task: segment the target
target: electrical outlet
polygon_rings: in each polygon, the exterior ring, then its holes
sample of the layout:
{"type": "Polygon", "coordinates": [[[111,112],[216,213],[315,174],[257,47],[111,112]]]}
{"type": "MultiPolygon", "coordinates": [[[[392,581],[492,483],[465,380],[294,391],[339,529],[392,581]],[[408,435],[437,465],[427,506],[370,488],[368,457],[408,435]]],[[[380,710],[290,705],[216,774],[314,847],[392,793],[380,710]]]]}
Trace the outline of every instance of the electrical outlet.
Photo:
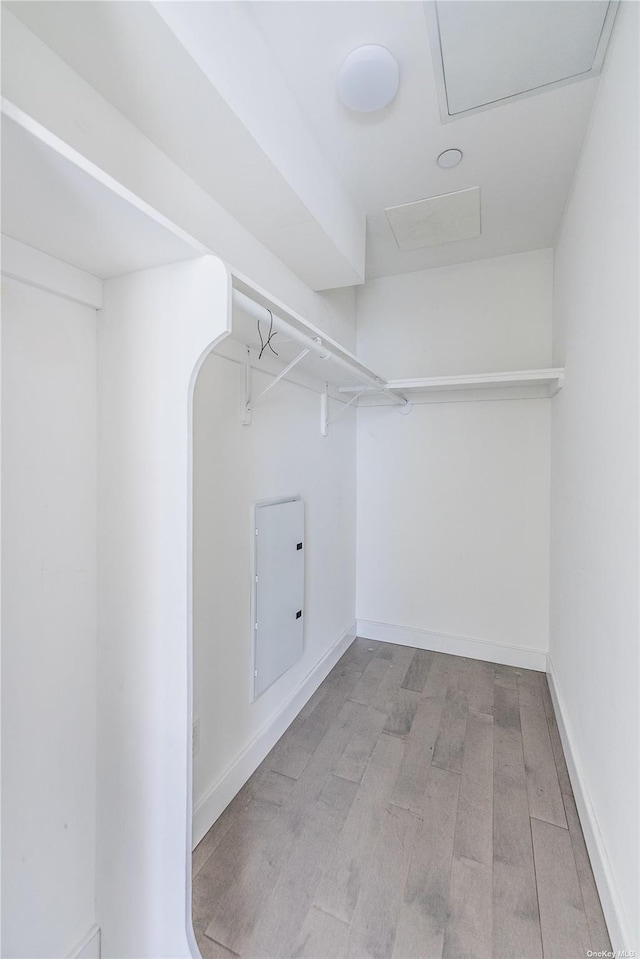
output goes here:
{"type": "Polygon", "coordinates": [[[200,747],[200,721],[199,717],[194,717],[192,731],[192,748],[193,756],[198,755],[200,747]]]}

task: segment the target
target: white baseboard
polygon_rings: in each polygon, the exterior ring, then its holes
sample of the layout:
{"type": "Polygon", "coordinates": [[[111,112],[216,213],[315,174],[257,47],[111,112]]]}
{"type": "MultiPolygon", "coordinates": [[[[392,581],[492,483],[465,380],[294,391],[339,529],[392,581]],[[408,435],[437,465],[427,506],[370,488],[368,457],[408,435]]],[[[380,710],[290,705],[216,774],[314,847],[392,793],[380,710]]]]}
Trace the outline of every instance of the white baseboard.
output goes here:
{"type": "Polygon", "coordinates": [[[69,954],[68,959],[100,959],[101,953],[100,930],[98,926],[94,924],[82,939],[73,951],[69,954]]]}
{"type": "Polygon", "coordinates": [[[192,841],[194,849],[222,812],[259,765],[356,637],[356,623],[354,622],[309,673],[281,708],[259,732],[214,784],[206,795],[194,808],[192,841]]]}
{"type": "Polygon", "coordinates": [[[550,691],[569,774],[589,856],[614,952],[618,955],[636,955],[629,950],[638,948],[638,943],[633,944],[603,838],[589,794],[574,736],[552,661],[549,655],[547,672],[550,691]]]}
{"type": "Polygon", "coordinates": [[[546,672],[547,655],[545,651],[492,642],[480,639],[439,633],[408,627],[358,620],[358,635],[364,638],[440,652],[506,665],[546,672]]]}

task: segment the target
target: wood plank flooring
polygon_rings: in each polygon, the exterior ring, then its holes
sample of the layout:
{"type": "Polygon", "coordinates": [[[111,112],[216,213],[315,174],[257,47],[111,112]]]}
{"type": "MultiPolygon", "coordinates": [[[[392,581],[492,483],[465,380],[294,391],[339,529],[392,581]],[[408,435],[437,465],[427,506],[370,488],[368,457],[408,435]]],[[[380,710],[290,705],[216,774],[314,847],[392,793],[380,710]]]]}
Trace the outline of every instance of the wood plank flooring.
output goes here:
{"type": "Polygon", "coordinates": [[[584,959],[587,952],[611,948],[581,829],[544,674],[442,654],[359,639],[348,650],[267,757],[197,847],[193,855],[193,923],[203,959],[456,959],[584,959]]]}

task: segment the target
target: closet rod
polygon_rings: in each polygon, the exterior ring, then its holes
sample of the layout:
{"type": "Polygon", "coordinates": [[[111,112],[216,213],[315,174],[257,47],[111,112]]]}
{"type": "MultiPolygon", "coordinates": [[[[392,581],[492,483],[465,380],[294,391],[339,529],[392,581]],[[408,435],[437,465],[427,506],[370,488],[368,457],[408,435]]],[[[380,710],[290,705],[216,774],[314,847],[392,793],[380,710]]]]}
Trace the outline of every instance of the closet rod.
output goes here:
{"type": "Polygon", "coordinates": [[[234,305],[257,320],[273,324],[273,328],[285,334],[305,348],[324,359],[330,359],[346,371],[357,380],[366,384],[382,394],[386,395],[408,411],[411,407],[410,401],[402,394],[388,388],[383,380],[374,374],[363,371],[354,366],[347,360],[335,353],[318,337],[313,339],[291,326],[288,322],[250,298],[239,290],[233,289],[233,301],[234,305]]]}

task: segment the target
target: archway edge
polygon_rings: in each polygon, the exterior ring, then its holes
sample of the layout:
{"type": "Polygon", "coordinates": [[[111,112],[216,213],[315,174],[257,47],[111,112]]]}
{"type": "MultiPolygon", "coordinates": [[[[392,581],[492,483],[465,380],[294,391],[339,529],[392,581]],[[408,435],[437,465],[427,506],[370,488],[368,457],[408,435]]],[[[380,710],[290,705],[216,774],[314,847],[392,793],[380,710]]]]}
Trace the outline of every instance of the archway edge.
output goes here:
{"type": "Polygon", "coordinates": [[[106,280],[104,306],[98,321],[98,609],[98,916],[102,934],[102,956],[123,959],[180,959],[197,955],[190,919],[191,777],[191,449],[193,387],[205,355],[230,331],[231,277],[224,263],[213,255],[106,280]]]}

